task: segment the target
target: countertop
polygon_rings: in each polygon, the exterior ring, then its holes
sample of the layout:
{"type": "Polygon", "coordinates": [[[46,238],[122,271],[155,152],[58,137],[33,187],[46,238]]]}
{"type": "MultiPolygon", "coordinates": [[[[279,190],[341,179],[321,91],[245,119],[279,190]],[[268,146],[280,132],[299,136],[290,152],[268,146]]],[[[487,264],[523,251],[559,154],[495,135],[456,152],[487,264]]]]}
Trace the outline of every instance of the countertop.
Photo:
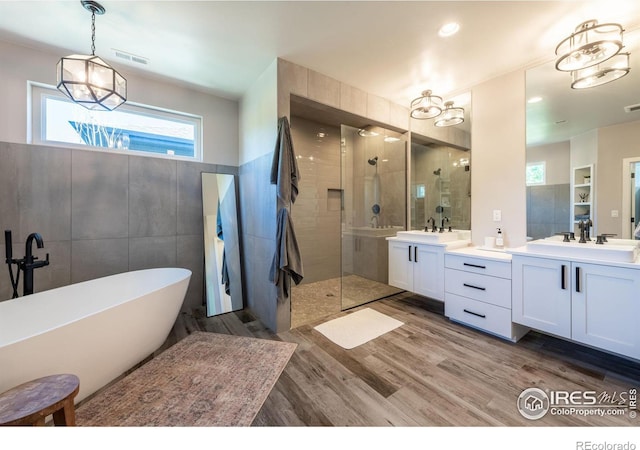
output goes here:
{"type": "Polygon", "coordinates": [[[454,249],[466,247],[470,245],[471,241],[467,239],[463,240],[457,240],[445,242],[429,242],[421,241],[417,239],[413,239],[395,236],[391,237],[387,237],[386,240],[391,241],[403,242],[412,243],[418,245],[434,246],[439,247],[443,247],[449,251],[448,249],[454,249]]]}
{"type": "Polygon", "coordinates": [[[462,255],[481,258],[489,260],[493,260],[503,262],[510,262],[513,256],[505,250],[507,249],[489,249],[482,247],[466,247],[464,248],[459,248],[455,249],[447,250],[447,254],[453,254],[462,255]]]}
{"type": "Polygon", "coordinates": [[[640,260],[638,259],[634,262],[629,262],[609,261],[600,259],[571,256],[572,257],[561,256],[538,252],[533,252],[528,249],[526,245],[525,246],[507,249],[507,252],[513,255],[517,255],[540,258],[550,259],[564,261],[572,261],[582,263],[603,265],[624,268],[629,268],[637,270],[640,270],[640,260]]]}

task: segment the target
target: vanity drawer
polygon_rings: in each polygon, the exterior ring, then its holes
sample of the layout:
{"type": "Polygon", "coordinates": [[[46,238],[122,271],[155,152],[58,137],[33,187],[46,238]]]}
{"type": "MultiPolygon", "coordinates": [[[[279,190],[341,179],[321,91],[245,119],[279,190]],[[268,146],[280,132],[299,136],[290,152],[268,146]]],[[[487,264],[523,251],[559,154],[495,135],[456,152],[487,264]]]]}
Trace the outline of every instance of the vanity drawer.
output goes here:
{"type": "Polygon", "coordinates": [[[465,255],[447,254],[445,252],[445,267],[468,272],[483,274],[496,277],[511,279],[511,263],[509,262],[496,261],[487,259],[470,257],[465,255]]]}
{"type": "Polygon", "coordinates": [[[498,306],[460,296],[447,292],[445,295],[445,315],[451,319],[471,326],[506,338],[511,340],[514,338],[511,317],[511,310],[498,306]]]}
{"type": "Polygon", "coordinates": [[[447,268],[445,271],[445,292],[485,302],[511,310],[512,305],[511,298],[512,294],[511,285],[511,280],[507,279],[473,273],[447,268]]]}

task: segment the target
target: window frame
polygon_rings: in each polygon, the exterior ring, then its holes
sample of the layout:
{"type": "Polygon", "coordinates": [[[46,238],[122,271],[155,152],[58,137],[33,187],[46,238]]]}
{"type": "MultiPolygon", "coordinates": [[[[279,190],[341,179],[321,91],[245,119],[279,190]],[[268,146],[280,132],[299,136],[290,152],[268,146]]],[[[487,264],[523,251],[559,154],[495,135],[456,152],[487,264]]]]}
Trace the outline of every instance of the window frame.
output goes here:
{"type": "Polygon", "coordinates": [[[109,153],[132,155],[199,162],[203,162],[203,117],[199,115],[128,101],[117,109],[147,117],[184,122],[194,126],[194,156],[184,156],[138,150],[110,148],[49,140],[45,139],[46,123],[46,113],[45,102],[47,98],[55,98],[72,103],[72,101],[53,86],[38,82],[28,81],[27,98],[27,137],[26,142],[31,144],[79,149],[109,153]]]}

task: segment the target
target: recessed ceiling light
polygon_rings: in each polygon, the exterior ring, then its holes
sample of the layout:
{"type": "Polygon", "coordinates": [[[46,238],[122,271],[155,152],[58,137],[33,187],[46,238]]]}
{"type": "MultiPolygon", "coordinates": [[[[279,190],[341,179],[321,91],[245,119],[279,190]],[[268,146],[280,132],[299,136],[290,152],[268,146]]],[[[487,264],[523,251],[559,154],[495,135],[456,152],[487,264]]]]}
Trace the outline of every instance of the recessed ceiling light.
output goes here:
{"type": "Polygon", "coordinates": [[[444,24],[439,30],[438,34],[442,37],[448,37],[453,35],[459,31],[460,27],[458,23],[454,22],[449,22],[451,23],[444,24]]]}
{"type": "Polygon", "coordinates": [[[528,101],[528,103],[532,104],[533,103],[537,103],[542,101],[543,99],[542,97],[538,96],[533,96],[535,97],[531,97],[528,101]]]}

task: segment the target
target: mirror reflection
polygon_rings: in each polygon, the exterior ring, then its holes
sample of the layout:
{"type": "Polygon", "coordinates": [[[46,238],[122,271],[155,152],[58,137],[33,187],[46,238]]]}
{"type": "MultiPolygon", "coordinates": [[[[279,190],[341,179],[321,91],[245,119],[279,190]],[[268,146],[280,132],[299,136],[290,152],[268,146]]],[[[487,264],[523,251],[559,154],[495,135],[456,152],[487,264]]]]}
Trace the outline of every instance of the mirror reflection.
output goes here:
{"type": "Polygon", "coordinates": [[[242,278],[241,274],[236,187],[235,175],[226,174],[202,173],[202,188],[205,260],[205,288],[207,317],[241,309],[243,308],[242,278]]]}
{"type": "Polygon", "coordinates": [[[630,52],[630,74],[610,83],[586,89],[571,89],[571,76],[555,69],[555,60],[526,71],[527,201],[527,239],[537,239],[568,231],[576,231],[579,220],[590,219],[593,223],[593,233],[610,233],[622,238],[630,238],[637,223],[636,212],[640,207],[640,185],[632,175],[640,162],[640,49],[640,29],[624,33],[625,51],[630,52]]]}
{"type": "Polygon", "coordinates": [[[428,222],[430,231],[434,226],[465,230],[471,230],[471,119],[471,92],[466,92],[445,100],[452,101],[464,111],[464,122],[451,126],[438,126],[434,120],[411,120],[410,191],[411,222],[410,228],[416,230],[424,230],[428,222]]]}
{"type": "Polygon", "coordinates": [[[449,145],[431,142],[416,135],[412,135],[411,152],[411,202],[412,208],[411,215],[411,229],[424,229],[429,223],[429,228],[445,226],[463,230],[470,230],[471,222],[471,188],[470,165],[470,151],[456,148],[449,145]]]}

